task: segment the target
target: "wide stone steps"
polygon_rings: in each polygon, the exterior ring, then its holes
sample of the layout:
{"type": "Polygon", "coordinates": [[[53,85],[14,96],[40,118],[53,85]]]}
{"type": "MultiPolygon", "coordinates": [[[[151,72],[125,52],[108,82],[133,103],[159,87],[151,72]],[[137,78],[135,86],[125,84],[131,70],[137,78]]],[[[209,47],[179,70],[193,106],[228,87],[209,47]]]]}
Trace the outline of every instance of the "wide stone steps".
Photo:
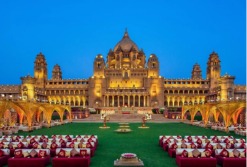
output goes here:
{"type": "MultiPolygon", "coordinates": [[[[107,115],[109,116],[109,120],[108,122],[142,122],[142,117],[145,115],[139,114],[110,114],[112,115],[107,115]]],[[[152,119],[147,121],[150,122],[181,122],[181,120],[168,119],[163,116],[163,114],[152,114],[152,119]]],[[[91,114],[88,118],[80,119],[74,119],[73,122],[103,122],[103,121],[100,114],[91,114]]]]}

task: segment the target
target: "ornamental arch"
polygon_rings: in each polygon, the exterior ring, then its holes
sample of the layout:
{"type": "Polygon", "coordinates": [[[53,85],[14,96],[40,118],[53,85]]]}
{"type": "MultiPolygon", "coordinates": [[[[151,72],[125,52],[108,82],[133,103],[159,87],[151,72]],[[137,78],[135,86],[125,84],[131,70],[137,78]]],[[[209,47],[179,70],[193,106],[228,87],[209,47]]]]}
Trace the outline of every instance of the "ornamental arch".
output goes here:
{"type": "MultiPolygon", "coordinates": [[[[18,118],[17,120],[16,118],[14,123],[18,123],[21,125],[24,123],[31,127],[34,122],[39,122],[46,121],[49,125],[51,121],[51,117],[54,111],[57,111],[59,115],[60,121],[63,121],[63,117],[65,110],[68,116],[69,120],[70,122],[71,120],[71,110],[70,106],[54,104],[46,103],[41,103],[26,101],[16,101],[0,100],[0,120],[4,120],[5,115],[9,115],[9,111],[13,111],[17,113],[18,117],[18,118]],[[8,114],[4,114],[7,110],[8,114]]],[[[9,116],[8,117],[9,120],[9,116]]]]}
{"type": "Polygon", "coordinates": [[[242,126],[246,126],[246,112],[245,114],[246,108],[246,102],[244,101],[224,101],[222,102],[214,103],[210,103],[195,105],[184,105],[182,111],[182,118],[185,119],[185,115],[188,111],[191,115],[191,122],[195,121],[194,120],[194,117],[197,112],[200,112],[202,116],[202,120],[204,124],[208,124],[208,121],[213,119],[214,122],[223,122],[226,129],[227,129],[227,127],[238,122],[238,118],[240,123],[241,122],[242,126]],[[242,114],[241,117],[242,122],[241,120],[240,122],[240,117],[239,119],[240,114],[242,114]]]}

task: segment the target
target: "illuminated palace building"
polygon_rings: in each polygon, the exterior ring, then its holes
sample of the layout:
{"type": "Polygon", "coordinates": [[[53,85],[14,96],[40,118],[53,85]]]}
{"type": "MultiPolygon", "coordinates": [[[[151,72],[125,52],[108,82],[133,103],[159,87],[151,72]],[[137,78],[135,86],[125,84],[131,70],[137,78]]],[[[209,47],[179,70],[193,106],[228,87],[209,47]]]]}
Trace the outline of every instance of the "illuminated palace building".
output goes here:
{"type": "Polygon", "coordinates": [[[47,102],[55,104],[65,104],[69,105],[73,108],[96,108],[101,110],[117,112],[122,110],[139,111],[151,111],[152,108],[175,107],[186,105],[191,105],[202,104],[213,101],[242,100],[246,98],[246,85],[238,86],[234,84],[234,76],[227,75],[221,76],[221,62],[217,53],[213,52],[208,57],[206,79],[202,78],[201,69],[199,63],[193,66],[190,79],[167,79],[161,76],[159,72],[160,67],[158,58],[155,54],[151,54],[146,62],[146,57],[143,51],[139,49],[135,43],[130,38],[126,30],[123,37],[116,45],[113,50],[110,50],[105,61],[102,55],[97,55],[93,63],[94,69],[93,75],[88,79],[63,79],[61,69],[59,65],[55,65],[52,71],[52,78],[48,79],[47,63],[44,55],[41,53],[37,55],[34,64],[34,76],[29,76],[21,77],[22,84],[13,86],[5,85],[0,87],[1,98],[16,100],[25,100],[43,102],[47,102]]]}

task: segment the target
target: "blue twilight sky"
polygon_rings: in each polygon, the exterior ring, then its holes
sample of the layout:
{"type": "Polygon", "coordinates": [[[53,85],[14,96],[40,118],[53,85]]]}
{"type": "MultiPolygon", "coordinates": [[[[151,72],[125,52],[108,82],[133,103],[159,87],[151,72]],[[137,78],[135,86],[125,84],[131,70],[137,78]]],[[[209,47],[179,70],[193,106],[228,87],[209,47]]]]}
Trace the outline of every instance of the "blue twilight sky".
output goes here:
{"type": "Polygon", "coordinates": [[[158,57],[160,62],[160,75],[166,78],[190,78],[193,65],[198,62],[202,70],[203,78],[206,78],[206,65],[210,53],[214,51],[219,54],[221,62],[221,75],[227,73],[236,77],[235,84],[246,84],[246,4],[245,0],[154,0],[150,1],[144,0],[70,0],[0,0],[0,55],[1,59],[0,72],[0,84],[21,84],[20,77],[29,74],[33,76],[34,62],[36,56],[40,51],[45,55],[48,66],[48,77],[51,78],[52,70],[55,64],[59,64],[62,70],[64,79],[75,78],[87,78],[93,75],[93,62],[96,55],[100,53],[106,58],[109,49],[113,49],[122,38],[126,27],[127,28],[131,39],[136,43],[138,47],[143,49],[147,58],[151,53],[155,53],[158,57]]]}

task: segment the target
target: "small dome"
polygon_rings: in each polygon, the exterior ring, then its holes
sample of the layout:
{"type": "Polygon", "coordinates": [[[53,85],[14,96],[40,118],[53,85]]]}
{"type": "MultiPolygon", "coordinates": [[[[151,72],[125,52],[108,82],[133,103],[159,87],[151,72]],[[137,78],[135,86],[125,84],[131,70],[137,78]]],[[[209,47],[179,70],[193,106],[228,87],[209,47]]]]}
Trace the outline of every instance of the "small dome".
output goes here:
{"type": "Polygon", "coordinates": [[[155,54],[151,54],[148,60],[148,62],[154,62],[158,61],[158,59],[156,55],[155,54]]]}
{"type": "Polygon", "coordinates": [[[102,55],[100,54],[98,54],[95,59],[94,62],[102,62],[103,61],[104,63],[104,59],[102,55]]]}
{"type": "Polygon", "coordinates": [[[138,51],[138,48],[136,44],[130,39],[127,31],[125,31],[124,35],[121,41],[120,40],[114,48],[114,51],[116,51],[120,48],[125,52],[129,52],[132,48],[138,51]]]}

